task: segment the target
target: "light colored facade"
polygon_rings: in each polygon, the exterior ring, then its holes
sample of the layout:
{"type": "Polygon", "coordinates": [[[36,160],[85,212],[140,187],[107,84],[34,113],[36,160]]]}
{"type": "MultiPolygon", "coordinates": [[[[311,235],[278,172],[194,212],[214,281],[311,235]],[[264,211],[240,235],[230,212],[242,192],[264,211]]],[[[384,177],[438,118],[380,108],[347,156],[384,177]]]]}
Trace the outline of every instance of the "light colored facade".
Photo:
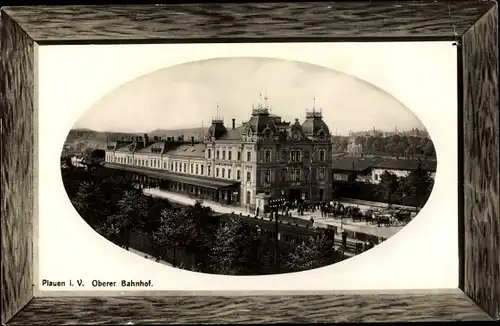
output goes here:
{"type": "MultiPolygon", "coordinates": [[[[398,178],[401,177],[407,177],[410,173],[412,171],[416,169],[405,169],[401,168],[401,169],[388,168],[378,167],[373,167],[372,172],[371,177],[372,175],[371,182],[375,184],[376,184],[380,183],[381,177],[381,176],[384,172],[388,172],[393,174],[397,176],[398,178]]],[[[429,176],[433,179],[435,179],[435,171],[427,171],[429,172],[429,176]]]]}
{"type": "Polygon", "coordinates": [[[332,195],[332,147],[329,129],[322,119],[322,113],[314,109],[306,113],[306,120],[301,124],[297,118],[294,123],[282,121],[280,117],[270,114],[266,99],[266,103],[259,103],[253,107],[251,119],[237,128],[233,119],[231,128],[226,129],[221,118],[214,118],[203,141],[196,144],[192,138],[190,143],[181,143],[170,137],[166,140],[150,142],[146,136],[122,142],[116,142],[108,144],[105,157],[107,163],[123,164],[150,170],[161,170],[174,174],[188,175],[206,180],[230,181],[239,184],[239,191],[221,194],[223,198],[250,208],[256,208],[256,198],[282,196],[292,200],[329,201],[332,195]]]}

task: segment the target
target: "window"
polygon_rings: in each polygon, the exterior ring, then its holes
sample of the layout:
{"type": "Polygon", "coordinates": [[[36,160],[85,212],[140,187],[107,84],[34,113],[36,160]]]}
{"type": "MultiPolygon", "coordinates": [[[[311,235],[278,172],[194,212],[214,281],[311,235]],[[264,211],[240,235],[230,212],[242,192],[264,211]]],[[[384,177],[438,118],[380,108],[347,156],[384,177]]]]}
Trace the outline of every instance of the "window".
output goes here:
{"type": "Polygon", "coordinates": [[[271,172],[268,168],[268,170],[265,170],[265,182],[267,183],[271,182],[271,172]]]}
{"type": "Polygon", "coordinates": [[[301,179],[301,170],[299,169],[295,169],[295,181],[300,181],[301,179]]]}
{"type": "Polygon", "coordinates": [[[226,151],[223,150],[222,153],[222,160],[226,160],[225,159],[226,154],[225,156],[226,152],[226,151]]]}
{"type": "Polygon", "coordinates": [[[193,174],[194,172],[194,164],[191,164],[190,167],[190,173],[193,174]]]}
{"type": "Polygon", "coordinates": [[[231,169],[228,169],[228,177],[230,180],[231,176],[231,169]]]}
{"type": "Polygon", "coordinates": [[[211,156],[211,149],[208,149],[207,152],[207,158],[209,158],[210,160],[211,156]]]}
{"type": "Polygon", "coordinates": [[[247,172],[247,182],[251,182],[251,172],[247,172]]]}
{"type": "Polygon", "coordinates": [[[175,162],[175,170],[173,171],[177,172],[178,170],[178,162],[175,162]]]}
{"type": "Polygon", "coordinates": [[[232,151],[228,151],[228,160],[232,160],[232,151]]]}
{"type": "Polygon", "coordinates": [[[170,165],[170,169],[171,171],[175,169],[173,169],[173,164],[171,161],[170,165]]]}
{"type": "Polygon", "coordinates": [[[187,171],[187,163],[184,163],[183,166],[183,172],[186,173],[187,171]]]}
{"type": "Polygon", "coordinates": [[[219,150],[217,150],[216,155],[216,159],[219,159],[219,153],[220,155],[219,150]]]}
{"type": "Polygon", "coordinates": [[[379,179],[379,175],[377,174],[375,174],[375,180],[378,181],[379,179]]]}
{"type": "Polygon", "coordinates": [[[225,178],[225,170],[226,169],[222,168],[222,178],[225,178]]]}
{"type": "Polygon", "coordinates": [[[251,161],[251,152],[249,151],[247,151],[247,161],[251,161]]]}
{"type": "Polygon", "coordinates": [[[321,161],[325,161],[326,156],[325,154],[325,150],[320,150],[319,155],[320,158],[318,159],[321,161]]]}
{"type": "Polygon", "coordinates": [[[200,168],[200,174],[203,175],[204,173],[204,165],[201,165],[200,168]]]}
{"type": "Polygon", "coordinates": [[[144,162],[146,163],[146,167],[150,166],[149,165],[149,161],[147,160],[144,162]]]}
{"type": "Polygon", "coordinates": [[[238,170],[237,171],[237,180],[240,180],[241,177],[240,172],[242,171],[238,170]]]}
{"type": "Polygon", "coordinates": [[[216,168],[216,177],[219,177],[219,168],[216,168]]]}
{"type": "Polygon", "coordinates": [[[198,164],[196,164],[195,169],[195,174],[198,174],[199,172],[199,168],[198,164]]]}
{"type": "Polygon", "coordinates": [[[164,162],[163,167],[165,169],[167,169],[167,162],[164,162]]]}
{"type": "Polygon", "coordinates": [[[209,166],[211,165],[207,166],[207,175],[210,176],[211,176],[211,166],[209,166]]]}
{"type": "Polygon", "coordinates": [[[271,162],[271,151],[269,150],[265,150],[265,162],[271,162]]]}
{"type": "Polygon", "coordinates": [[[293,162],[297,162],[301,161],[301,151],[299,150],[292,150],[291,153],[291,161],[293,162]]]}
{"type": "Polygon", "coordinates": [[[318,173],[318,178],[321,182],[322,181],[325,179],[325,169],[324,167],[320,167],[318,173]]]}
{"type": "Polygon", "coordinates": [[[152,166],[155,167],[156,167],[156,160],[152,160],[152,166]]]}
{"type": "Polygon", "coordinates": [[[239,150],[237,153],[237,160],[240,161],[241,161],[241,153],[239,150]]]}

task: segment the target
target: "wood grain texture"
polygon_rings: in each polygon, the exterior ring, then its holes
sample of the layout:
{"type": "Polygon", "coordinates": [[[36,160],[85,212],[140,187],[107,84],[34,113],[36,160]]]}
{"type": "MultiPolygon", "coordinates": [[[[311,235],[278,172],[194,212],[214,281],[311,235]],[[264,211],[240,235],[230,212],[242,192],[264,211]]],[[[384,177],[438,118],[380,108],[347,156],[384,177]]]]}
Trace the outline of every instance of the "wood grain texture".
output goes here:
{"type": "Polygon", "coordinates": [[[113,42],[120,40],[151,40],[156,39],[184,41],[203,39],[214,42],[222,38],[232,39],[251,38],[260,40],[274,38],[307,38],[330,37],[356,38],[365,37],[457,37],[463,33],[493,5],[494,1],[445,1],[361,2],[304,3],[265,3],[152,5],[108,6],[58,6],[36,7],[13,7],[5,9],[23,28],[33,39],[41,44],[51,41],[62,42],[72,42],[98,40],[113,42]]]}
{"type": "Polygon", "coordinates": [[[214,296],[156,297],[141,297],[61,298],[36,298],[20,313],[8,325],[79,324],[124,324],[131,322],[138,324],[221,323],[312,323],[419,321],[489,320],[488,316],[459,290],[454,292],[427,294],[393,294],[288,296],[218,297],[214,296]]]}
{"type": "Polygon", "coordinates": [[[33,178],[34,114],[33,110],[34,82],[34,44],[16,22],[2,12],[0,39],[1,49],[0,80],[1,135],[2,154],[1,159],[1,188],[2,192],[1,211],[1,316],[3,323],[10,318],[29,302],[33,296],[33,217],[34,189],[33,178]]]}
{"type": "Polygon", "coordinates": [[[499,145],[499,106],[498,21],[498,7],[496,6],[477,22],[463,37],[464,113],[464,195],[465,231],[464,291],[493,317],[500,318],[500,215],[499,170],[500,166],[499,145]]]}

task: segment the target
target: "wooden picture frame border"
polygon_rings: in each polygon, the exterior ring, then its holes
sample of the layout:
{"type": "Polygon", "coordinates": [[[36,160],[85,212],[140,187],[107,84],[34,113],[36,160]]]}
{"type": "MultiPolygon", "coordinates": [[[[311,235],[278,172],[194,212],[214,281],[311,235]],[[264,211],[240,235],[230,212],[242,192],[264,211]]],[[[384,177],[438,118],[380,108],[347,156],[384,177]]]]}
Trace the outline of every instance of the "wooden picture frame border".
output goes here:
{"type": "Polygon", "coordinates": [[[289,3],[266,3],[102,6],[60,6],[4,7],[1,12],[1,54],[0,85],[2,158],[1,253],[1,323],[18,324],[48,324],[104,322],[108,323],[287,322],[347,322],[500,319],[500,240],[499,163],[498,4],[494,1],[468,1],[289,3]],[[218,296],[33,298],[33,219],[37,210],[37,167],[36,46],[51,44],[85,44],[207,42],[328,41],[453,40],[457,46],[459,81],[459,212],[460,283],[457,290],[377,293],[316,293],[312,296],[296,295],[241,296],[223,297],[218,296]],[[255,15],[265,15],[270,23],[260,28],[255,15]],[[310,15],[285,15],[283,10],[303,12],[310,15]],[[203,27],[189,21],[195,17],[203,19],[203,27]],[[169,15],[172,10],[185,12],[182,17],[169,15]]]}

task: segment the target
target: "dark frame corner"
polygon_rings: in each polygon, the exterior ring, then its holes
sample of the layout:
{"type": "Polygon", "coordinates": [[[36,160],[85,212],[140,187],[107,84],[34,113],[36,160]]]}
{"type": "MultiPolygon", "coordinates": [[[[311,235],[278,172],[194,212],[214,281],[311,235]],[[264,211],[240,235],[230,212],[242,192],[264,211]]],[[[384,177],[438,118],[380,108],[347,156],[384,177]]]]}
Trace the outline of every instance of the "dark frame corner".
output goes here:
{"type": "MultiPolygon", "coordinates": [[[[2,188],[1,225],[2,247],[1,316],[3,324],[53,324],[68,321],[86,323],[105,320],[111,323],[129,321],[179,322],[183,321],[218,322],[217,309],[240,302],[242,297],[179,297],[33,298],[33,218],[36,207],[36,182],[33,173],[38,160],[32,149],[36,147],[35,66],[36,46],[46,44],[196,42],[217,41],[233,42],[265,40],[282,41],[329,40],[333,41],[428,40],[455,40],[457,48],[459,79],[459,197],[461,220],[459,224],[460,284],[456,290],[398,294],[339,294],[306,296],[255,296],[245,298],[251,307],[248,312],[225,316],[227,322],[258,320],[257,315],[268,314],[275,322],[395,321],[500,319],[500,230],[499,172],[498,5],[496,1],[425,1],[421,2],[360,2],[255,4],[194,4],[162,6],[146,5],[121,6],[17,7],[1,8],[1,45],[0,86],[1,94],[2,188]],[[287,7],[300,6],[304,10],[314,11],[311,19],[324,28],[313,32],[307,28],[291,29],[280,20],[280,10],[267,11],[271,24],[264,30],[256,27],[258,23],[240,11],[256,13],[268,10],[270,6],[287,7]],[[172,29],[161,18],[172,10],[205,16],[207,25],[202,29],[177,21],[184,29],[172,29]],[[238,27],[227,26],[221,29],[207,12],[222,11],[229,16],[239,10],[238,27]],[[395,300],[391,308],[401,306],[400,313],[389,313],[389,309],[372,304],[379,300],[395,300]],[[293,311],[273,311],[269,302],[281,302],[298,308],[293,311]],[[369,17],[373,12],[385,18],[383,23],[374,24],[369,17]],[[114,31],[108,30],[100,23],[114,19],[114,31]],[[160,307],[176,306],[176,314],[163,312],[160,307]],[[340,15],[343,11],[350,11],[348,17],[340,15]],[[201,303],[210,309],[199,308],[201,303]]],[[[297,23],[306,18],[296,17],[297,23]]]]}

